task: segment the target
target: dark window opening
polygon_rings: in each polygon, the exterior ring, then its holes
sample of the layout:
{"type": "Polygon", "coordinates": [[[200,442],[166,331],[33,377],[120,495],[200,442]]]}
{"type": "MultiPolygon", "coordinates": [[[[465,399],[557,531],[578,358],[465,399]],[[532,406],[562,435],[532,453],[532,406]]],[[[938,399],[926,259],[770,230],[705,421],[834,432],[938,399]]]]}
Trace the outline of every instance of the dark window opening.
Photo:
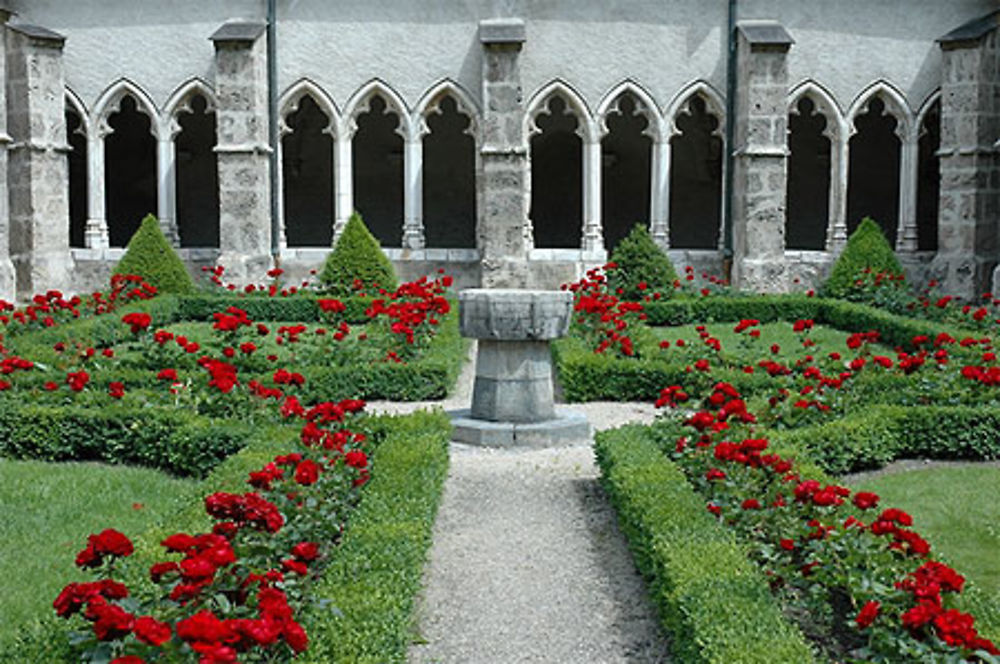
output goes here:
{"type": "Polygon", "coordinates": [[[108,117],[108,123],[113,131],[105,139],[105,166],[106,212],[110,247],[125,247],[143,219],[147,214],[156,214],[157,204],[156,140],[150,131],[150,118],[139,111],[136,100],[130,95],[124,95],[119,110],[108,117]]]}
{"type": "Polygon", "coordinates": [[[575,132],[579,121],[567,108],[566,101],[555,95],[548,103],[546,109],[536,119],[535,124],[541,132],[531,137],[531,196],[530,217],[532,221],[535,248],[580,248],[582,236],[583,191],[582,186],[582,141],[575,132]]]}
{"type": "Polygon", "coordinates": [[[720,120],[708,112],[705,101],[696,95],[689,103],[687,111],[679,114],[675,121],[680,133],[671,139],[670,228],[670,247],[678,248],[716,249],[718,245],[720,224],[722,181],[722,139],[714,133],[719,129],[720,120]]]}
{"type": "Polygon", "coordinates": [[[300,100],[298,109],[285,119],[291,132],[282,138],[282,164],[285,235],[288,247],[330,246],[333,238],[334,202],[333,179],[333,140],[327,129],[331,120],[309,95],[300,100]]]}
{"type": "Polygon", "coordinates": [[[371,99],[368,111],[357,117],[357,131],[353,139],[354,204],[370,231],[379,241],[383,247],[400,247],[402,243],[403,203],[403,138],[396,132],[401,120],[396,113],[388,110],[386,102],[379,95],[371,99]]]}
{"type": "Polygon", "coordinates": [[[638,110],[635,98],[627,93],[619,100],[616,112],[608,114],[606,121],[608,133],[602,140],[602,218],[604,245],[611,252],[638,222],[648,226],[650,205],[652,139],[643,133],[648,127],[648,120],[638,110]]]}
{"type": "Polygon", "coordinates": [[[87,175],[87,140],[83,133],[83,121],[79,114],[71,108],[67,108],[66,113],[67,141],[71,149],[68,155],[69,238],[71,247],[85,247],[85,232],[88,212],[87,201],[88,192],[87,175]]]}
{"type": "Polygon", "coordinates": [[[829,216],[829,193],[831,173],[831,142],[823,133],[827,125],[827,119],[816,111],[813,101],[805,97],[797,103],[797,112],[789,115],[789,149],[787,185],[786,245],[787,249],[814,250],[824,250],[829,216]]]}
{"type": "Polygon", "coordinates": [[[476,241],[475,148],[473,137],[466,132],[472,120],[459,111],[455,99],[446,96],[438,106],[440,113],[431,113],[426,120],[430,132],[423,139],[423,209],[425,240],[426,246],[437,248],[474,248],[476,241]]]}
{"type": "Polygon", "coordinates": [[[850,154],[847,198],[848,232],[853,232],[863,218],[871,217],[880,225],[891,246],[895,246],[899,213],[900,160],[901,142],[895,131],[898,120],[885,113],[885,103],[876,97],[870,103],[867,111],[855,119],[856,134],[850,138],[849,150],[850,154]]]}
{"type": "Polygon", "coordinates": [[[920,129],[918,165],[918,187],[917,210],[918,250],[936,251],[938,246],[938,220],[940,196],[940,162],[937,152],[940,146],[940,102],[936,101],[924,116],[920,129]]]}
{"type": "Polygon", "coordinates": [[[219,247],[219,195],[217,158],[213,149],[216,143],[216,114],[208,110],[207,100],[202,95],[195,95],[190,102],[190,110],[179,113],[177,117],[181,130],[175,138],[177,227],[182,247],[219,247]]]}

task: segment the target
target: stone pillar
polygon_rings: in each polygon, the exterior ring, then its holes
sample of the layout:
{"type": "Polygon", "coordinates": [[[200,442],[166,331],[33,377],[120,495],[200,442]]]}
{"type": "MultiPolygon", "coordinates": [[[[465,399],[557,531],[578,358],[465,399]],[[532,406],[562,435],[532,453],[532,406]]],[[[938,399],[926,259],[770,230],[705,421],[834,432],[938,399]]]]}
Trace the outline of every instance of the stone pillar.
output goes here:
{"type": "Polygon", "coordinates": [[[0,78],[0,128],[0,298],[11,301],[16,298],[16,280],[14,267],[10,255],[10,219],[8,203],[8,150],[11,139],[7,132],[6,51],[7,30],[5,25],[12,13],[0,7],[0,78]]]}
{"type": "Polygon", "coordinates": [[[479,36],[484,49],[482,90],[483,110],[483,140],[481,148],[481,170],[477,178],[478,197],[477,245],[481,253],[481,279],[483,287],[504,288],[525,288],[530,278],[527,259],[531,244],[531,234],[528,225],[528,184],[530,175],[527,144],[523,127],[524,105],[521,88],[519,55],[526,38],[524,22],[520,19],[492,19],[479,22],[479,36]]]}
{"type": "MultiPolygon", "coordinates": [[[[831,164],[829,202],[829,217],[825,247],[828,252],[838,256],[845,246],[848,238],[846,215],[846,204],[849,160],[849,132],[843,125],[836,134],[831,133],[828,125],[826,135],[830,138],[831,146],[831,164]]],[[[836,121],[836,117],[830,114],[827,121],[831,123],[836,121]]]]}
{"type": "Polygon", "coordinates": [[[335,175],[335,217],[333,243],[336,244],[353,211],[352,138],[354,133],[343,126],[335,137],[334,144],[335,156],[334,163],[335,175]]]}
{"type": "Polygon", "coordinates": [[[278,212],[278,227],[279,235],[278,242],[279,250],[283,250],[287,248],[287,234],[284,204],[284,179],[283,174],[284,170],[283,137],[292,130],[282,121],[279,135],[279,139],[275,148],[278,154],[278,167],[276,175],[278,179],[278,199],[276,208],[278,212]]]}
{"type": "Polygon", "coordinates": [[[604,250],[602,219],[602,148],[600,138],[585,136],[583,142],[583,215],[582,251],[587,252],[600,252],[604,250]]]}
{"type": "Polygon", "coordinates": [[[947,293],[972,298],[991,288],[991,276],[998,261],[998,218],[1000,211],[1000,156],[994,145],[1000,135],[1000,63],[998,59],[998,35],[996,19],[1000,11],[966,24],[939,39],[942,56],[940,169],[941,177],[938,235],[938,252],[933,262],[933,272],[947,293]]]}
{"type": "Polygon", "coordinates": [[[104,140],[110,129],[106,124],[106,117],[93,124],[88,139],[88,149],[87,153],[88,165],[87,171],[88,183],[88,217],[85,229],[85,247],[92,249],[105,249],[109,247],[109,235],[106,218],[106,207],[104,175],[105,171],[105,144],[104,140]]]}
{"type": "Polygon", "coordinates": [[[217,137],[216,151],[218,155],[220,217],[220,251],[219,264],[225,267],[227,280],[240,285],[262,278],[271,265],[271,226],[269,160],[269,123],[267,95],[266,40],[261,38],[267,26],[257,23],[231,22],[224,25],[211,36],[215,46],[217,137]]]}
{"type": "Polygon", "coordinates": [[[69,251],[68,146],[66,138],[65,109],[65,84],[62,54],[65,37],[37,25],[7,25],[6,45],[7,75],[6,83],[8,128],[11,138],[9,158],[10,253],[16,276],[16,288],[19,295],[26,296],[49,289],[67,289],[70,285],[71,256],[69,251]]]}
{"type": "Polygon", "coordinates": [[[404,145],[404,224],[402,238],[402,247],[406,249],[423,249],[425,241],[422,210],[423,180],[423,150],[422,133],[418,128],[416,137],[406,137],[404,145]]]}
{"type": "Polygon", "coordinates": [[[917,203],[919,152],[918,142],[919,128],[914,126],[901,137],[900,168],[899,214],[895,249],[897,253],[914,253],[918,247],[918,238],[916,214],[917,203]]]}
{"type": "Polygon", "coordinates": [[[165,237],[174,247],[180,247],[180,241],[176,215],[176,148],[174,140],[180,128],[171,118],[161,129],[157,147],[157,211],[159,226],[165,237]]]}
{"type": "Polygon", "coordinates": [[[651,161],[651,176],[650,233],[655,243],[665,251],[670,248],[669,229],[670,174],[671,158],[670,135],[662,135],[654,138],[652,146],[651,161]]]}
{"type": "Polygon", "coordinates": [[[732,210],[734,260],[733,267],[733,283],[740,288],[760,292],[781,292],[787,288],[784,261],[786,210],[787,151],[787,94],[788,88],[787,53],[793,41],[781,25],[772,21],[745,21],[738,24],[737,73],[738,87],[735,123],[732,210]]]}

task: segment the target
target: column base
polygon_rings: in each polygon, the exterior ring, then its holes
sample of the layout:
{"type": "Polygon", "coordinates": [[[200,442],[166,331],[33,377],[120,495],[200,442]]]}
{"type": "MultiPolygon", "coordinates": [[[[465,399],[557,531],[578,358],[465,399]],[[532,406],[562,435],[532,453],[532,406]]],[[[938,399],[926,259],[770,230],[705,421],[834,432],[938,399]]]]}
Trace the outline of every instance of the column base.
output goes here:
{"type": "Polygon", "coordinates": [[[471,418],[471,409],[448,411],[452,421],[453,429],[452,441],[486,447],[508,448],[519,447],[540,448],[565,446],[584,441],[590,438],[590,425],[584,415],[563,409],[556,409],[554,418],[547,421],[528,423],[495,422],[471,418]]]}

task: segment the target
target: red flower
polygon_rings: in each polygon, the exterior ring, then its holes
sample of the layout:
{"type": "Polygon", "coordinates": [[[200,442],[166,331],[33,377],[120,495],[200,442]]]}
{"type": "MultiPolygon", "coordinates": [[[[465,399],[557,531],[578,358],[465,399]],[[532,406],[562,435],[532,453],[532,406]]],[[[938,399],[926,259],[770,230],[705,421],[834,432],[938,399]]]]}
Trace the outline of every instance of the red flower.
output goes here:
{"type": "Polygon", "coordinates": [[[319,473],[319,467],[314,461],[307,459],[297,465],[294,476],[296,482],[303,485],[310,485],[318,481],[319,473]]]}
{"type": "Polygon", "coordinates": [[[367,455],[363,451],[357,450],[351,450],[345,454],[345,461],[346,465],[357,468],[362,469],[366,467],[368,463],[367,455]]]}
{"type": "Polygon", "coordinates": [[[908,610],[902,614],[901,619],[904,626],[911,631],[915,631],[933,620],[936,615],[942,612],[941,607],[931,602],[924,602],[908,610]]]}
{"type": "Polygon", "coordinates": [[[149,327],[151,323],[151,316],[146,313],[133,312],[125,315],[121,320],[126,324],[130,325],[131,331],[134,335],[142,331],[149,327]]]}
{"type": "Polygon", "coordinates": [[[866,628],[872,624],[878,615],[881,607],[881,604],[877,601],[871,600],[865,604],[856,616],[855,621],[859,629],[863,629],[866,628]]]}
{"type": "Polygon", "coordinates": [[[133,553],[133,546],[131,541],[123,534],[113,529],[107,529],[98,534],[89,536],[87,546],[77,554],[76,563],[78,567],[95,567],[101,564],[105,556],[118,557],[127,557],[133,553]]]}
{"type": "Polygon", "coordinates": [[[171,628],[169,624],[158,621],[149,616],[143,616],[136,619],[134,627],[134,633],[139,640],[154,646],[159,646],[171,638],[171,628]]]}
{"type": "Polygon", "coordinates": [[[113,398],[120,399],[124,394],[125,388],[122,382],[115,381],[109,384],[109,395],[113,398]]]}
{"type": "Polygon", "coordinates": [[[211,612],[207,610],[202,610],[186,619],[179,621],[176,626],[176,632],[179,638],[190,643],[219,643],[231,637],[233,633],[228,626],[211,612]]]}
{"type": "Polygon", "coordinates": [[[871,509],[876,507],[879,501],[879,497],[877,494],[869,492],[859,492],[854,495],[853,501],[854,505],[863,510],[871,509]]]}
{"type": "Polygon", "coordinates": [[[161,380],[168,381],[176,382],[178,380],[178,376],[176,370],[172,368],[168,368],[158,371],[157,378],[161,380]]]}
{"type": "Polygon", "coordinates": [[[301,542],[293,547],[291,552],[294,557],[305,562],[310,562],[316,559],[319,555],[319,548],[317,543],[313,542],[301,542]]]}

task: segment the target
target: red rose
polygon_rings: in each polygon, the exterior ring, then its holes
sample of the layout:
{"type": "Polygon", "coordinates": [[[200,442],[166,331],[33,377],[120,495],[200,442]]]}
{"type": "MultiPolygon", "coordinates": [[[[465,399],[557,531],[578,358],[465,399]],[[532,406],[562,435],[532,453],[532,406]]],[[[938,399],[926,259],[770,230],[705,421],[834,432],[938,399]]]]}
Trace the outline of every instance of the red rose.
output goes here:
{"type": "Polygon", "coordinates": [[[135,620],[134,633],[138,639],[150,645],[159,646],[171,638],[171,629],[169,624],[158,621],[149,616],[143,616],[135,620]]]}
{"type": "Polygon", "coordinates": [[[319,466],[311,460],[308,459],[298,464],[296,468],[294,477],[296,482],[303,485],[310,485],[318,481],[319,473],[319,466]]]}
{"type": "Polygon", "coordinates": [[[859,492],[854,495],[853,502],[859,509],[866,510],[876,507],[879,501],[879,497],[877,494],[869,492],[859,492]]]}
{"type": "Polygon", "coordinates": [[[367,456],[363,451],[357,450],[351,450],[345,454],[345,461],[346,465],[357,468],[362,469],[366,467],[368,462],[367,456]]]}
{"type": "Polygon", "coordinates": [[[301,542],[293,547],[291,552],[294,557],[305,562],[310,562],[316,559],[319,555],[319,548],[317,543],[313,542],[301,542]]]}
{"type": "Polygon", "coordinates": [[[878,615],[882,604],[876,601],[872,600],[865,604],[856,616],[855,621],[859,629],[863,629],[866,628],[872,624],[878,615]]]}

